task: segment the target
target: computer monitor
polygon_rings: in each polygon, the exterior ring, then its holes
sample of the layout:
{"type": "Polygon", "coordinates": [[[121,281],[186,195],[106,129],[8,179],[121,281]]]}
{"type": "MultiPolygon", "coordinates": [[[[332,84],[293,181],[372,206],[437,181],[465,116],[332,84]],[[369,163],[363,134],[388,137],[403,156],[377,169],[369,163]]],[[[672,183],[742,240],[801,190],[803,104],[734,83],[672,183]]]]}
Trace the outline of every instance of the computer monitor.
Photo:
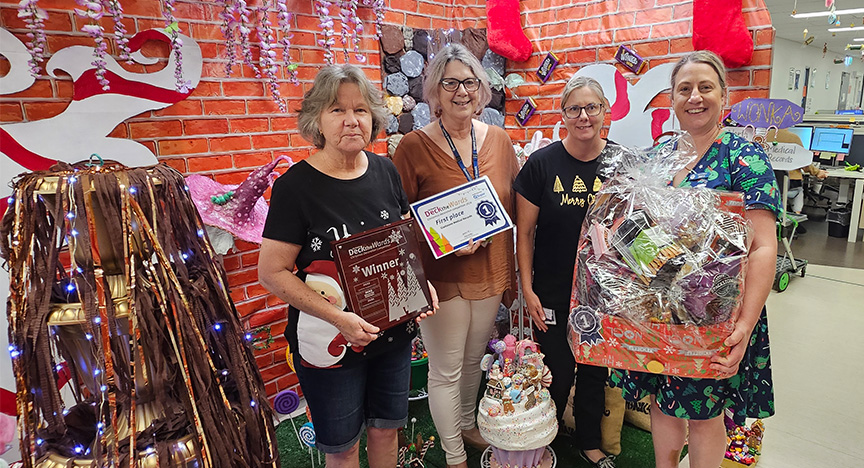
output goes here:
{"type": "Polygon", "coordinates": [[[853,142],[850,153],[846,157],[843,161],[851,165],[858,164],[864,167],[864,134],[857,134],[853,136],[853,142]]]}
{"type": "Polygon", "coordinates": [[[795,126],[786,129],[800,138],[802,146],[806,149],[810,149],[811,142],[814,128],[811,126],[795,126]]]}
{"type": "Polygon", "coordinates": [[[848,154],[852,145],[853,129],[847,128],[814,127],[810,150],[815,151],[819,151],[848,154]]]}

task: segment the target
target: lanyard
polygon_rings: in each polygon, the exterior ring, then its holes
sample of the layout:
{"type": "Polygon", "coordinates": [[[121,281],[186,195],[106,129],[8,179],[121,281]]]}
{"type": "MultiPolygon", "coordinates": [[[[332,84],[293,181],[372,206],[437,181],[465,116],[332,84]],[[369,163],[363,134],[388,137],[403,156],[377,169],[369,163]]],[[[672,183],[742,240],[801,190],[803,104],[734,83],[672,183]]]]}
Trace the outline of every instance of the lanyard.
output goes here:
{"type": "MultiPolygon", "coordinates": [[[[443,134],[449,145],[456,161],[466,178],[469,182],[473,180],[467,170],[449,134],[444,127],[440,119],[439,120],[439,125],[443,133],[443,134]]],[[[472,122],[471,132],[472,150],[472,160],[474,179],[479,178],[479,174],[478,155],[476,145],[476,139],[473,124],[472,122]]]]}

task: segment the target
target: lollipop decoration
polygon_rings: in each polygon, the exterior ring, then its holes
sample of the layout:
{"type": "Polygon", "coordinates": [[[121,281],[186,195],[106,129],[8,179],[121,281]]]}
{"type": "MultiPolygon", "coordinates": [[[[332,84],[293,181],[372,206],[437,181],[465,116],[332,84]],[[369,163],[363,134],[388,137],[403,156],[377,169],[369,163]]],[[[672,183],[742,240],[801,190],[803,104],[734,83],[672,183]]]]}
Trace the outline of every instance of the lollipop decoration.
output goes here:
{"type": "Polygon", "coordinates": [[[316,443],[316,436],[314,427],[312,422],[308,422],[303,424],[299,430],[299,437],[301,442],[305,445],[310,448],[314,448],[316,443]]]}
{"type": "Polygon", "coordinates": [[[297,393],[293,390],[285,390],[276,395],[274,402],[274,408],[279,414],[288,415],[296,411],[300,403],[300,399],[297,393]]]}

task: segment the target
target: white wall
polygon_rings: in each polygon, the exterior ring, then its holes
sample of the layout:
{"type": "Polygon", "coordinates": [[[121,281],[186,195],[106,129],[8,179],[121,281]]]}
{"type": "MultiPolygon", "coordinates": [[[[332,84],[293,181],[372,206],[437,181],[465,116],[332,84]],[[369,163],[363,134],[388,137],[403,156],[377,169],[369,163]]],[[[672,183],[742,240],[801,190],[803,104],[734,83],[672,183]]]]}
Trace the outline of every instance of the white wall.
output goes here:
{"type": "Polygon", "coordinates": [[[829,51],[823,59],[822,55],[821,44],[817,47],[815,42],[810,46],[802,47],[802,43],[779,38],[775,38],[771,79],[770,98],[787,99],[796,104],[800,105],[803,94],[805,68],[809,66],[813,73],[808,93],[807,113],[813,113],[820,110],[836,109],[840,90],[841,76],[843,72],[849,72],[851,89],[847,103],[851,103],[856,95],[856,90],[861,88],[860,82],[864,77],[864,63],[861,59],[861,51],[846,51],[855,58],[849,68],[842,64],[833,64],[834,58],[843,58],[845,55],[829,51]],[[800,72],[798,89],[794,89],[794,78],[792,91],[788,89],[790,68],[800,72]],[[830,73],[826,90],[826,75],[830,73]]]}

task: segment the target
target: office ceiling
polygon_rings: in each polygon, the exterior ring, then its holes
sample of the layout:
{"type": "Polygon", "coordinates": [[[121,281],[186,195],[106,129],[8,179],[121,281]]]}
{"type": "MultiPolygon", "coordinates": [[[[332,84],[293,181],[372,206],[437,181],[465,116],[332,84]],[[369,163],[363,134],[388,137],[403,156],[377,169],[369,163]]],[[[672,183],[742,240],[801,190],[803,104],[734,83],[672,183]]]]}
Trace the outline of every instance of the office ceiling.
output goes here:
{"type": "MultiPolygon", "coordinates": [[[[844,50],[847,44],[864,44],[864,42],[854,42],[853,38],[864,38],[864,30],[831,33],[827,29],[832,28],[855,26],[859,27],[864,26],[864,13],[839,16],[840,25],[828,25],[828,17],[803,18],[797,19],[791,17],[792,11],[796,6],[799,14],[804,13],[828,11],[825,5],[825,0],[764,0],[770,12],[773,25],[776,30],[776,36],[803,44],[805,38],[803,30],[808,29],[807,37],[814,36],[813,42],[808,46],[822,50],[824,43],[828,44],[829,53],[837,55],[851,55],[857,58],[861,56],[861,51],[844,50]]],[[[836,10],[859,8],[864,7],[864,3],[860,0],[835,0],[835,6],[836,10]]]]}

